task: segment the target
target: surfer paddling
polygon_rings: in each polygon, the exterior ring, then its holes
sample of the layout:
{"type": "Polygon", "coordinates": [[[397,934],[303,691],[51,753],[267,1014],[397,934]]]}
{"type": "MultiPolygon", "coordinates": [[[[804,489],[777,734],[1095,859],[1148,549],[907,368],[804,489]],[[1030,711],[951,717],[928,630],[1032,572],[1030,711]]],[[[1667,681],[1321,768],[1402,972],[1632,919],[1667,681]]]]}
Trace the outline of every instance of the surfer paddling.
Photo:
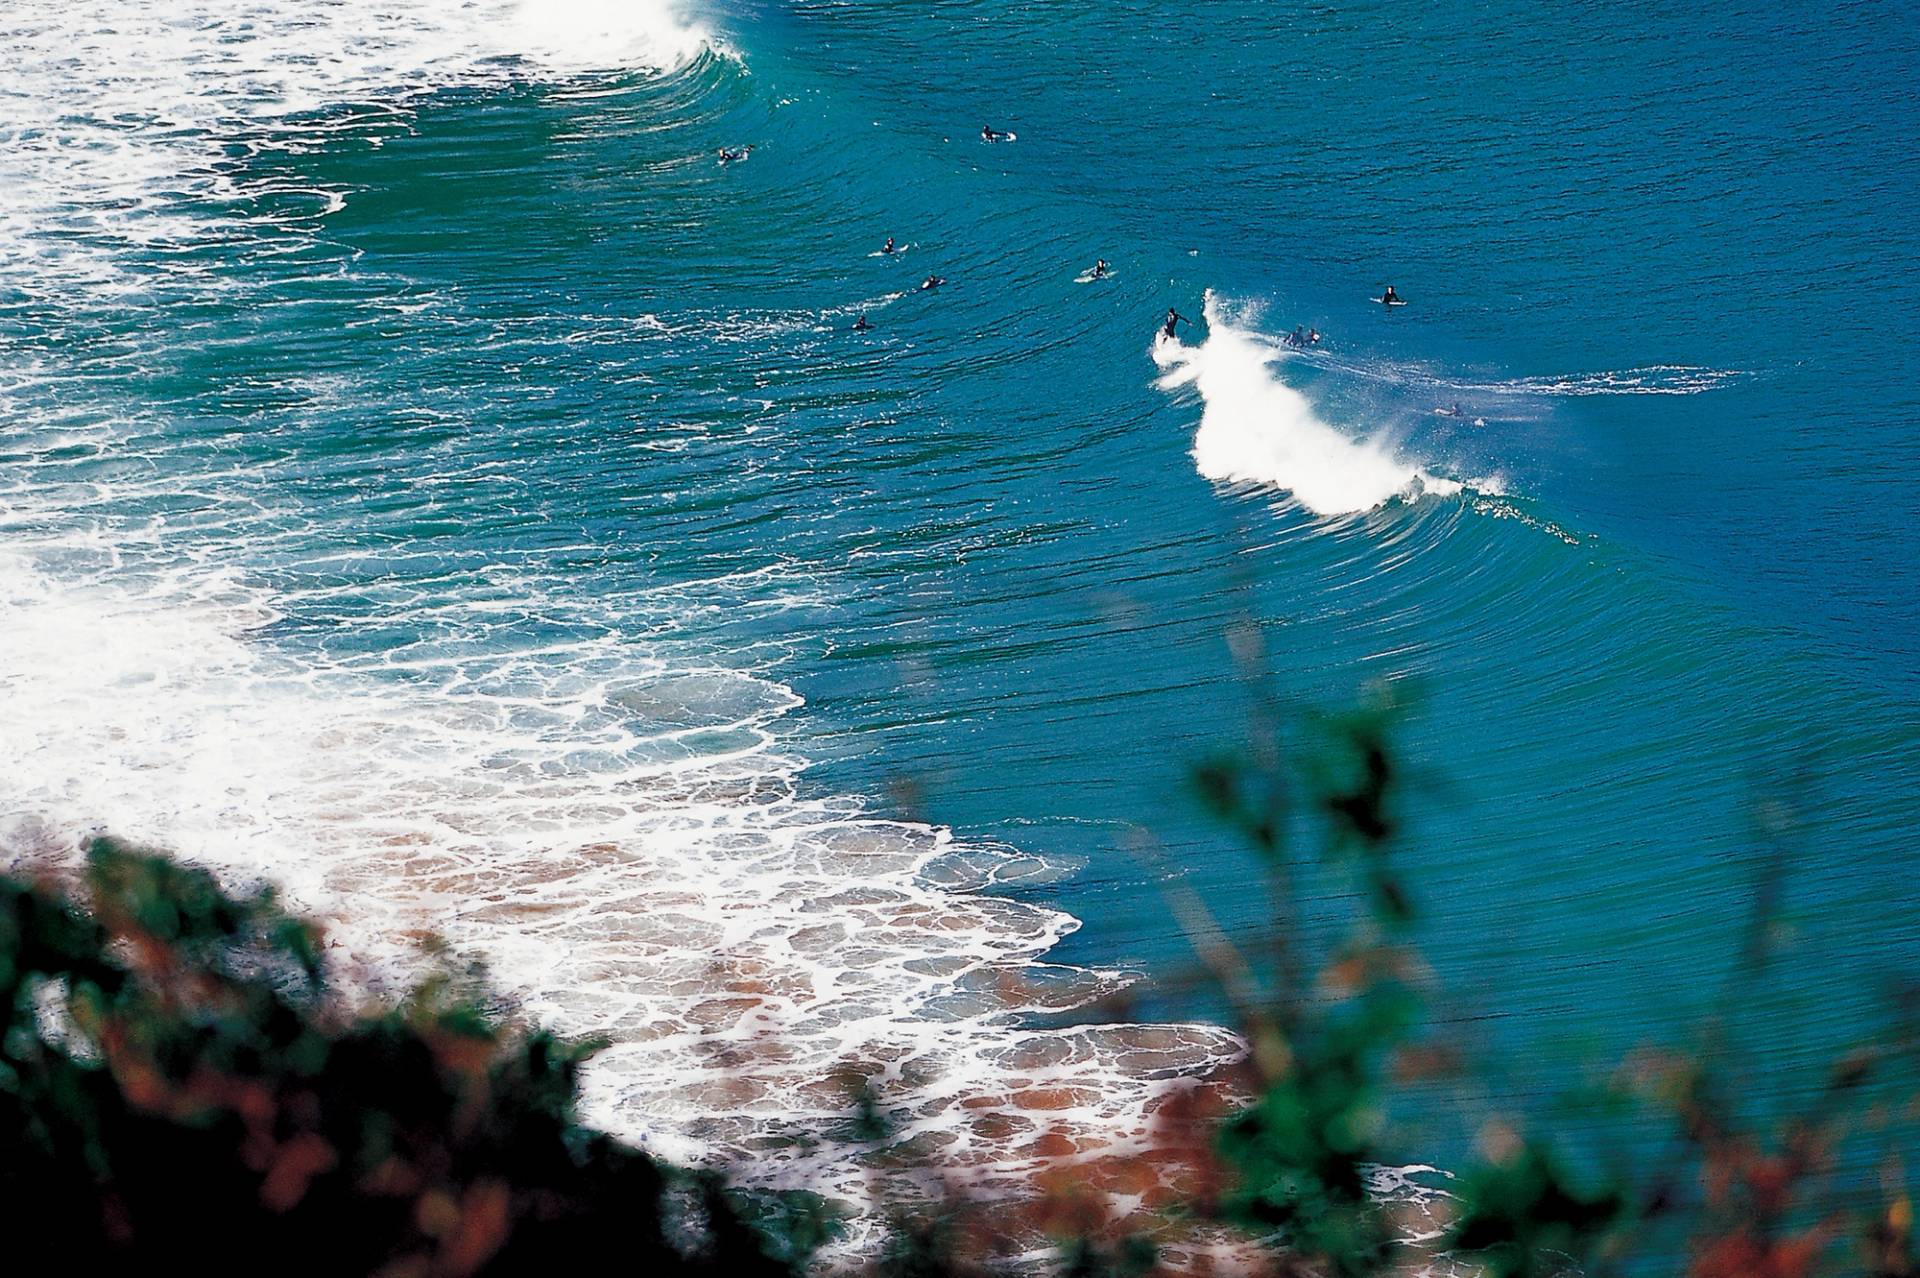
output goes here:
{"type": "Polygon", "coordinates": [[[937,275],[931,275],[920,285],[920,291],[930,291],[938,288],[947,282],[945,278],[937,275]]]}
{"type": "Polygon", "coordinates": [[[750,145],[736,149],[722,148],[718,151],[718,163],[724,165],[743,160],[747,157],[752,149],[750,145]]]}
{"type": "Polygon", "coordinates": [[[1010,141],[1014,136],[1011,132],[996,130],[988,125],[983,125],[981,132],[982,141],[993,142],[1010,141]]]}

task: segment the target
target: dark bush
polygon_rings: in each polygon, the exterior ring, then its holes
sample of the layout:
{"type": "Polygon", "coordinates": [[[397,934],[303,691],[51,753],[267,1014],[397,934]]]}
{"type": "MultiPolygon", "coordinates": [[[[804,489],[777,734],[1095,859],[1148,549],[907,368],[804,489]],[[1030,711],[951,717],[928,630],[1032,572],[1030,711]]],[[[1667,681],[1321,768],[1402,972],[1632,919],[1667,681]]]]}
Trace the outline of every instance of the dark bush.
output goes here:
{"type": "Polygon", "coordinates": [[[52,887],[0,879],[0,1204],[9,1239],[56,1240],[62,1268],[79,1273],[148,1272],[414,1276],[579,1273],[609,1265],[646,1274],[786,1275],[739,1201],[711,1177],[688,1175],[580,1125],[575,1110],[579,1070],[593,1049],[483,1015],[482,991],[456,974],[440,973],[395,1008],[359,1013],[329,986],[313,931],[279,911],[270,891],[235,900],[203,872],[103,841],[91,847],[83,880],[88,916],[52,887]]]}

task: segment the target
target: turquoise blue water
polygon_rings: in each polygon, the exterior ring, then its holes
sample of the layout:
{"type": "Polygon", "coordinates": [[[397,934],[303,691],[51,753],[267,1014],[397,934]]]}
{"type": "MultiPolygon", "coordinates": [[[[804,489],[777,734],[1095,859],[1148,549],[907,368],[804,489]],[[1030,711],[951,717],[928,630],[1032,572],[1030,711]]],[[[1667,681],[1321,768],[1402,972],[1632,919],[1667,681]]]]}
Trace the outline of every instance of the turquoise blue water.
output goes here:
{"type": "Polygon", "coordinates": [[[57,845],[96,825],[129,830],[286,883],[375,967],[409,929],[436,928],[485,953],[539,1013],[616,1039],[600,1100],[625,1128],[758,1151],[794,1092],[661,1090],[649,1016],[750,1038],[752,1013],[702,1000],[761,980],[806,1070],[847,1053],[1001,1085],[1018,1052],[1067,1042],[1087,1113],[1133,1114],[1142,1085],[1222,1051],[1202,1030],[1154,1064],[1092,1034],[1024,1035],[993,980],[1019,969],[1073,1003],[1187,961],[1159,880],[1178,875],[1243,936],[1264,921],[1246,856],[1187,803],[1184,767],[1241,732],[1248,706],[1226,635],[1250,621],[1289,700],[1326,709],[1391,686],[1414,787],[1402,859],[1444,987],[1438,1015],[1500,1061],[1501,1101],[1533,1106],[1591,1058],[1687,1024],[1725,977],[1773,814],[1791,811],[1790,941],[1780,977],[1747,1009],[1761,1074],[1785,1077],[1865,1026],[1889,976],[1920,961],[1914,897],[1920,636],[1915,340],[1920,25],[1905,5],[1663,11],[1598,5],[765,3],[699,9],[706,44],[648,10],[555,34],[507,7],[419,3],[372,10],[127,12],[113,22],[34,3],[0,27],[26,71],[0,110],[14,143],[0,237],[0,550],[12,583],[1,665],[13,845],[57,845]],[[1157,869],[1127,849],[1141,827],[1166,849],[1157,869]],[[1325,335],[1303,354],[1273,340],[1300,323],[1325,335]],[[1168,306],[1197,322],[1157,345],[1168,306]]]}

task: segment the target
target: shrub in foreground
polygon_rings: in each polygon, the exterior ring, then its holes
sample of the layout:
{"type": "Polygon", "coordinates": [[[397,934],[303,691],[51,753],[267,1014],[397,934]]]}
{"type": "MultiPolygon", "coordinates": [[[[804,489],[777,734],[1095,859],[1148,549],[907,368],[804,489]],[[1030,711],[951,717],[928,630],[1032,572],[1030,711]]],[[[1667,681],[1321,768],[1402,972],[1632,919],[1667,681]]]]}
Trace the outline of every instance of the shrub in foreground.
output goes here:
{"type": "Polygon", "coordinates": [[[676,1170],[579,1124],[575,1111],[579,1070],[592,1048],[504,1025],[483,1012],[477,987],[453,974],[436,975],[395,1008],[357,1011],[329,985],[313,930],[279,911],[269,891],[235,900],[203,872],[101,840],[91,847],[83,879],[86,913],[53,887],[0,878],[0,1217],[16,1259],[29,1238],[54,1248],[66,1272],[254,1273],[411,1276],[554,1274],[602,1269],[669,1275],[790,1273],[717,1180],[676,1170]]]}

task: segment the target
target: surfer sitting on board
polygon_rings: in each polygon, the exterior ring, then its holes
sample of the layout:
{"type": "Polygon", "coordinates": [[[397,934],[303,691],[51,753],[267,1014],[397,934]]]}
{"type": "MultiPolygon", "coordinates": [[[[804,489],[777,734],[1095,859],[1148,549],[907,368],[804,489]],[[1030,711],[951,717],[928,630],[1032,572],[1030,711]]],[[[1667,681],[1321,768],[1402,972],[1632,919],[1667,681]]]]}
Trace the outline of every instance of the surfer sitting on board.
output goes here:
{"type": "Polygon", "coordinates": [[[1107,261],[1104,259],[1098,259],[1095,264],[1091,274],[1093,278],[1098,279],[1103,278],[1107,275],[1109,268],[1107,261]]]}
{"type": "Polygon", "coordinates": [[[1390,306],[1398,304],[1404,304],[1392,285],[1388,284],[1380,301],[1384,304],[1390,306]]]}
{"type": "Polygon", "coordinates": [[[889,236],[881,250],[883,254],[891,255],[897,252],[895,237],[889,236]]]}
{"type": "Polygon", "coordinates": [[[869,322],[865,313],[861,313],[852,329],[857,332],[862,332],[870,330],[873,326],[869,322]]]}

